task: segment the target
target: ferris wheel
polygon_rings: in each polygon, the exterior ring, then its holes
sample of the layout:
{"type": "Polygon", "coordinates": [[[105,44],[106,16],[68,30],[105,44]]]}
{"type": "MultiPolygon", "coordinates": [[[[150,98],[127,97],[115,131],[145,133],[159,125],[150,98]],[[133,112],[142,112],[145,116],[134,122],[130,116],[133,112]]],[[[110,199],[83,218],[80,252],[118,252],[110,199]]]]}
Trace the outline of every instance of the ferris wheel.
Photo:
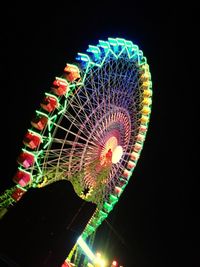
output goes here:
{"type": "Polygon", "coordinates": [[[89,45],[85,53],[78,53],[74,64],[66,64],[61,76],[55,78],[49,91],[45,93],[40,105],[33,118],[30,127],[24,137],[22,150],[17,160],[18,168],[13,179],[16,185],[6,191],[0,198],[0,208],[5,209],[17,202],[29,188],[40,188],[55,182],[62,180],[70,181],[77,195],[85,200],[96,204],[96,210],[83,231],[82,238],[85,240],[95,232],[98,227],[105,219],[118,201],[130,179],[141,153],[145,139],[151,113],[152,97],[152,85],[151,76],[147,60],[138,46],[127,40],[120,38],[109,38],[105,41],[100,40],[97,45],[89,45]]]}

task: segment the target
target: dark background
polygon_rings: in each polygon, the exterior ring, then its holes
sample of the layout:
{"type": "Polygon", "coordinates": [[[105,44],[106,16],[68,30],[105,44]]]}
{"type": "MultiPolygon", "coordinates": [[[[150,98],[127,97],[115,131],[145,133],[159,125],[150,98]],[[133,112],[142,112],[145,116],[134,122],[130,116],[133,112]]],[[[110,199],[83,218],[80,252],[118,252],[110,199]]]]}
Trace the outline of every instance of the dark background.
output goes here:
{"type": "MultiPolygon", "coordinates": [[[[11,4],[7,7],[2,8],[1,13],[5,15],[1,20],[1,138],[2,151],[0,186],[2,190],[11,184],[12,177],[16,170],[16,158],[21,150],[23,136],[30,125],[30,121],[42,98],[45,91],[49,90],[51,83],[55,77],[61,74],[66,63],[73,63],[78,52],[85,52],[89,44],[96,45],[99,39],[105,40],[109,37],[119,37],[131,40],[140,47],[147,59],[151,70],[153,85],[153,102],[151,119],[147,136],[141,157],[130,181],[117,205],[97,232],[95,245],[109,259],[115,258],[122,265],[126,267],[154,266],[167,267],[182,266],[184,262],[190,266],[200,266],[199,260],[198,229],[199,218],[198,205],[198,191],[196,181],[197,174],[194,170],[195,154],[192,149],[198,152],[196,139],[198,132],[197,105],[193,104],[196,94],[194,90],[198,80],[198,72],[194,70],[195,54],[192,39],[191,29],[195,23],[191,21],[193,17],[190,6],[184,8],[169,2],[160,4],[151,2],[140,4],[134,1],[104,2],[99,1],[89,4],[85,2],[77,3],[67,2],[63,4],[56,3],[42,6],[31,3],[29,5],[11,4]]],[[[62,187],[57,188],[58,194],[62,194],[62,187]]],[[[55,216],[55,225],[59,224],[55,216]]],[[[49,208],[47,204],[47,215],[49,208]]],[[[57,207],[62,210],[62,206],[57,207]]],[[[63,221],[65,216],[63,211],[63,221]]]]}

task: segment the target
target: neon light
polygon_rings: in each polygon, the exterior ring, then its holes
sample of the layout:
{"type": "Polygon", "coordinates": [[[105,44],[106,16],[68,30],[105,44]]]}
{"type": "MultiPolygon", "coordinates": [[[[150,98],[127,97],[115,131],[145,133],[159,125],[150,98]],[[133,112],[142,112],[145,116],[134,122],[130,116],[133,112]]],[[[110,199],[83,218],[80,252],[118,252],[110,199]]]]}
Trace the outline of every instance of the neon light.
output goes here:
{"type": "Polygon", "coordinates": [[[81,236],[80,236],[77,241],[78,244],[89,259],[90,259],[93,263],[95,259],[95,255],[94,254],[86,243],[81,236]]]}
{"type": "Polygon", "coordinates": [[[108,38],[109,43],[114,46],[118,46],[118,43],[116,39],[114,38],[108,38]]]}
{"type": "Polygon", "coordinates": [[[78,54],[77,60],[78,59],[79,59],[86,62],[90,62],[90,59],[88,55],[87,54],[79,53],[78,54]]]}
{"type": "Polygon", "coordinates": [[[125,39],[121,38],[116,38],[118,45],[124,46],[125,44],[126,46],[126,43],[125,39]]]}
{"type": "Polygon", "coordinates": [[[106,50],[109,50],[110,47],[108,42],[106,41],[99,40],[99,45],[106,50]]]}
{"type": "Polygon", "coordinates": [[[88,47],[87,51],[90,52],[97,54],[100,54],[100,50],[99,47],[93,45],[89,45],[89,49],[88,47]]]}

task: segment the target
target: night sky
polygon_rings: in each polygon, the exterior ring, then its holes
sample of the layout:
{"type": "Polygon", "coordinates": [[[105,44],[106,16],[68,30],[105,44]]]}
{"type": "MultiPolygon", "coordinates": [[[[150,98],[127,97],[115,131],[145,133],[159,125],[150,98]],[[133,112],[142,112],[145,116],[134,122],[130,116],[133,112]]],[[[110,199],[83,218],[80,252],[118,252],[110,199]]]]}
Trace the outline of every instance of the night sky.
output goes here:
{"type": "MultiPolygon", "coordinates": [[[[152,74],[153,90],[153,102],[151,120],[142,153],[132,177],[118,203],[107,219],[101,226],[97,232],[95,246],[110,259],[114,258],[125,267],[177,267],[186,262],[191,266],[200,266],[198,256],[200,246],[195,243],[198,239],[198,225],[199,217],[197,203],[198,195],[194,179],[195,175],[193,167],[188,167],[193,160],[191,148],[195,146],[193,137],[198,123],[194,121],[195,106],[190,105],[192,97],[186,80],[187,72],[179,58],[188,53],[188,50],[181,51],[178,37],[181,29],[188,23],[180,24],[180,9],[173,5],[148,3],[144,4],[132,1],[123,1],[119,4],[98,1],[91,4],[82,3],[48,4],[48,6],[36,6],[32,3],[27,5],[12,5],[0,11],[6,14],[1,23],[1,59],[2,66],[1,75],[1,138],[2,150],[0,187],[1,191],[11,184],[11,180],[16,170],[16,159],[22,147],[22,140],[35,111],[39,106],[44,93],[49,90],[54,77],[61,74],[66,63],[73,63],[78,52],[85,52],[89,44],[96,45],[100,39],[105,40],[109,37],[118,37],[127,39],[138,45],[146,57],[152,74]],[[193,208],[188,207],[190,201],[193,208]]],[[[62,195],[62,187],[56,186],[58,193],[62,195]]],[[[62,218],[61,214],[59,219],[65,221],[65,212],[62,218]]],[[[59,224],[55,217],[54,226],[59,224]]],[[[62,206],[57,208],[63,210],[62,206]]]]}

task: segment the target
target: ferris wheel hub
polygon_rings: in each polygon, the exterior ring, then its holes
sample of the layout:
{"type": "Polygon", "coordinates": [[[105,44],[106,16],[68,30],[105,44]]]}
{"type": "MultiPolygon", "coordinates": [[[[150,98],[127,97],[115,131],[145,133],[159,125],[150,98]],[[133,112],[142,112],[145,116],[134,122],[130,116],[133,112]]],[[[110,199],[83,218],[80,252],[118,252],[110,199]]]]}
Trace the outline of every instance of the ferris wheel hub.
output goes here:
{"type": "Polygon", "coordinates": [[[112,154],[112,163],[115,164],[119,162],[123,154],[123,150],[122,146],[118,145],[114,150],[112,154]]]}
{"type": "Polygon", "coordinates": [[[104,146],[104,148],[102,152],[101,157],[102,160],[101,165],[105,165],[104,164],[109,162],[115,164],[119,162],[123,154],[123,149],[121,145],[118,145],[118,140],[115,136],[111,136],[106,142],[104,146]]]}

